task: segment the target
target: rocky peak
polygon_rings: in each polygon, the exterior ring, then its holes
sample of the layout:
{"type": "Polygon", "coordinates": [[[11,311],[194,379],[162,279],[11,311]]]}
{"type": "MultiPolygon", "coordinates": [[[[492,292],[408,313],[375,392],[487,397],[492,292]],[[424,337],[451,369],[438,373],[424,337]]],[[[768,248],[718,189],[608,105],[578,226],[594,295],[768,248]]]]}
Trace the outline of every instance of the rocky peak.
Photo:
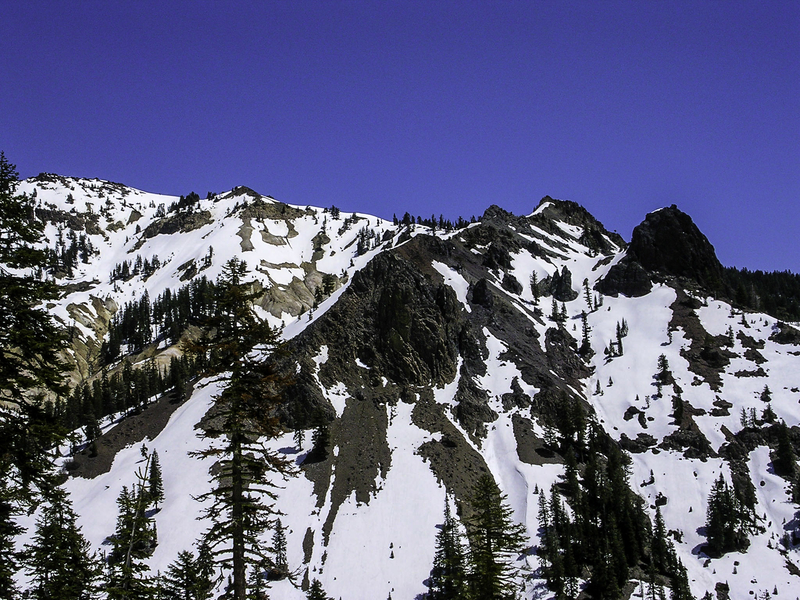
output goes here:
{"type": "Polygon", "coordinates": [[[690,279],[710,290],[719,288],[722,278],[723,269],[716,256],[714,248],[688,215],[680,210],[674,205],[649,213],[643,222],[633,230],[631,242],[627,253],[649,271],[690,279]]]}

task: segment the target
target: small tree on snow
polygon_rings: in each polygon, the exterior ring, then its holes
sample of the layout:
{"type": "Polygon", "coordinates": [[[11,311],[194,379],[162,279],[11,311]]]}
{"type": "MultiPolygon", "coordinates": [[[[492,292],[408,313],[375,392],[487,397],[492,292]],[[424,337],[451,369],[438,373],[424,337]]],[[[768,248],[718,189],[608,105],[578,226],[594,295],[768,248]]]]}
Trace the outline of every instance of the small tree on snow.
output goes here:
{"type": "Polygon", "coordinates": [[[154,450],[151,457],[148,479],[148,488],[147,492],[149,502],[153,504],[157,510],[159,502],[163,502],[164,498],[163,479],[157,452],[154,450]]]}

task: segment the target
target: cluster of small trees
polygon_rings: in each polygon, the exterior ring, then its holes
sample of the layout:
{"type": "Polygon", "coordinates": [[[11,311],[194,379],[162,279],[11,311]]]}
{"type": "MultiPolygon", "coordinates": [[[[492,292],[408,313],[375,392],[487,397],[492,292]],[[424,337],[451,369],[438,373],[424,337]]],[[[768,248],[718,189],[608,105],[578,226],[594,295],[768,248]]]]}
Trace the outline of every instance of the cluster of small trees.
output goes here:
{"type": "Polygon", "coordinates": [[[189,325],[198,325],[214,311],[218,298],[215,284],[204,277],[198,277],[174,292],[168,288],[152,302],[146,290],[139,299],[125,304],[114,316],[109,327],[108,340],[103,343],[101,350],[101,360],[103,364],[110,364],[120,357],[123,344],[127,345],[127,353],[140,353],[148,344],[165,338],[172,344],[178,343],[183,332],[189,325]]]}
{"type": "Polygon", "coordinates": [[[46,273],[54,277],[72,277],[79,261],[85,264],[89,263],[89,258],[94,254],[95,250],[90,240],[82,233],[78,235],[73,229],[68,229],[65,241],[63,228],[59,227],[54,247],[46,251],[47,256],[44,268],[39,270],[39,276],[46,273]],[[65,242],[69,240],[69,245],[65,242]]]}
{"type": "Polygon", "coordinates": [[[623,342],[623,338],[627,337],[629,332],[627,321],[623,318],[621,321],[617,321],[615,329],[615,338],[609,342],[604,351],[607,358],[612,358],[622,356],[624,353],[623,342]]]}
{"type": "Polygon", "coordinates": [[[102,418],[121,412],[127,415],[144,409],[153,398],[171,390],[183,391],[183,386],[188,372],[194,369],[192,362],[188,357],[171,357],[170,369],[163,372],[157,368],[153,360],[146,361],[136,369],[128,359],[123,362],[122,368],[109,375],[108,370],[104,369],[100,377],[95,378],[90,384],[85,382],[78,385],[67,396],[45,401],[43,405],[45,413],[62,426],[67,431],[74,431],[79,428],[84,428],[87,443],[99,436],[99,423],[102,418]]]}
{"type": "Polygon", "coordinates": [[[473,223],[477,222],[474,215],[468,220],[459,216],[455,223],[447,219],[440,215],[438,219],[433,215],[429,218],[423,218],[419,216],[415,217],[406,212],[400,220],[396,215],[393,215],[393,223],[396,227],[401,225],[407,227],[416,224],[428,227],[433,230],[439,229],[448,232],[457,229],[462,229],[473,223]]]}
{"type": "Polygon", "coordinates": [[[112,283],[115,281],[127,281],[132,278],[141,274],[144,280],[148,279],[153,273],[161,267],[161,263],[158,256],[153,256],[152,260],[146,258],[143,260],[139,254],[133,262],[127,260],[114,266],[110,274],[108,282],[112,283]]]}
{"type": "Polygon", "coordinates": [[[629,457],[596,424],[587,418],[578,399],[566,399],[554,421],[555,431],[549,434],[549,446],[565,458],[564,480],[551,488],[548,495],[543,489],[539,496],[539,521],[541,541],[539,552],[548,586],[561,598],[577,598],[579,579],[588,579],[585,591],[599,598],[615,598],[630,579],[633,569],[652,569],[651,586],[655,588],[667,581],[672,589],[674,598],[691,599],[684,569],[665,535],[659,512],[654,530],[645,512],[642,498],[631,489],[628,478],[629,457]]]}

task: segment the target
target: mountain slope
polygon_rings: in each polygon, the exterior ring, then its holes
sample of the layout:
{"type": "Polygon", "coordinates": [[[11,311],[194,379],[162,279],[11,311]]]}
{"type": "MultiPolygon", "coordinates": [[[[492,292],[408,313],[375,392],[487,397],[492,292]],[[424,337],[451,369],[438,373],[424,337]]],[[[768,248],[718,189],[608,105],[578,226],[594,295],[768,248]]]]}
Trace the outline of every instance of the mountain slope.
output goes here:
{"type": "MultiPolygon", "coordinates": [[[[536,548],[541,545],[538,497],[564,478],[564,451],[552,438],[570,407],[579,407],[603,435],[631,453],[630,485],[642,498],[651,520],[658,504],[697,597],[727,582],[733,599],[778,589],[783,596],[800,585],[797,550],[780,542],[798,526],[788,482],[774,472],[777,425],[760,421],[767,404],[788,426],[799,450],[800,338],[791,327],[765,314],[745,313],[707,295],[720,268],[710,244],[683,213],[673,207],[650,214],[628,245],[576,204],[545,198],[531,215],[520,217],[491,206],[477,223],[455,229],[389,222],[367,215],[340,215],[338,210],[288,206],[243,187],[204,199],[164,197],[105,182],[44,175],[22,183],[19,190],[36,195],[54,257],[53,273],[67,291],[51,312],[73,331],[73,383],[101,378],[101,346],[114,313],[146,293],[152,299],[204,276],[213,280],[230,257],[242,257],[263,290],[259,312],[282,330],[294,379],[285,409],[286,435],[270,443],[296,460],[301,473],[285,483],[278,500],[288,531],[288,558],[299,586],[317,577],[331,596],[346,598],[412,598],[424,593],[447,497],[465,517],[474,480],[488,471],[507,495],[516,520],[526,526],[532,551],[518,560],[526,597],[548,597],[536,548]],[[759,533],[750,532],[747,551],[707,557],[705,527],[709,493],[718,475],[752,485],[759,533]],[[311,430],[324,422],[330,429],[330,451],[324,460],[308,462],[311,430]],[[74,241],[82,256],[71,265],[61,259],[74,241]],[[302,449],[296,447],[290,427],[307,431],[302,449]],[[663,355],[670,375],[657,376],[663,355]],[[772,401],[762,399],[767,385],[772,401]]],[[[157,517],[160,543],[148,563],[160,572],[201,534],[205,524],[195,520],[202,507],[192,499],[209,487],[208,465],[186,454],[202,447],[195,428],[212,401],[213,387],[198,384],[160,432],[119,452],[106,473],[66,481],[87,536],[98,550],[114,528],[116,498],[122,485],[132,484],[142,443],[158,450],[164,467],[166,500],[157,517]]],[[[165,369],[180,352],[154,317],[150,344],[133,358],[134,365],[150,360],[165,369]]],[[[304,593],[287,580],[272,583],[275,597],[302,598],[304,593]]]]}

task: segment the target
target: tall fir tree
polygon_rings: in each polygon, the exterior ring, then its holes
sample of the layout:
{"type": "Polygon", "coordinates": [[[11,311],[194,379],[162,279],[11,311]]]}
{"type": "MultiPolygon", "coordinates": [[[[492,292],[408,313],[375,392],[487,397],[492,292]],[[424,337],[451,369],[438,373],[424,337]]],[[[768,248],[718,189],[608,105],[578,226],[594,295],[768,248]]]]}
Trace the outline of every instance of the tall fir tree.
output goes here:
{"type": "Polygon", "coordinates": [[[433,565],[428,582],[430,600],[457,600],[465,597],[467,590],[467,578],[465,554],[457,520],[452,516],[448,500],[445,504],[444,521],[436,537],[436,547],[433,565]]]}
{"type": "Polygon", "coordinates": [[[515,578],[517,570],[513,564],[519,553],[525,548],[526,535],[524,526],[513,521],[511,508],[505,503],[506,499],[492,477],[487,474],[480,478],[474,488],[470,504],[473,513],[466,520],[470,549],[469,554],[470,574],[469,578],[470,594],[473,600],[493,600],[515,596],[515,578]]]}
{"type": "Polygon", "coordinates": [[[65,346],[66,338],[42,305],[47,301],[57,298],[58,288],[53,282],[40,279],[35,275],[46,267],[47,252],[33,248],[42,238],[44,224],[36,219],[34,199],[17,193],[18,172],[0,151],[0,481],[0,514],[3,518],[0,534],[0,593],[11,597],[14,585],[10,577],[19,565],[13,546],[4,539],[15,527],[10,521],[20,510],[34,507],[43,491],[46,495],[54,486],[51,451],[64,436],[52,413],[45,410],[44,395],[67,396],[62,374],[65,368],[58,354],[65,346]]]}
{"type": "Polygon", "coordinates": [[[205,335],[188,346],[188,350],[210,367],[207,373],[215,378],[223,390],[215,397],[215,424],[205,430],[204,437],[224,439],[222,443],[200,452],[198,456],[217,460],[221,468],[214,474],[216,487],[199,498],[211,502],[204,514],[212,523],[205,537],[221,567],[231,573],[230,597],[236,600],[246,600],[248,566],[259,568],[270,560],[258,539],[276,513],[275,477],[284,477],[293,471],[291,463],[281,455],[265,448],[259,439],[281,435],[282,430],[275,412],[283,400],[281,395],[285,380],[277,374],[273,360],[277,345],[277,332],[265,321],[258,318],[252,304],[257,296],[252,283],[243,281],[248,271],[245,263],[235,258],[225,264],[217,286],[218,295],[214,314],[205,321],[205,335]]]}
{"type": "Polygon", "coordinates": [[[158,504],[164,500],[163,479],[157,451],[154,450],[151,457],[150,462],[148,477],[147,494],[148,502],[153,505],[158,511],[158,504]]]}
{"type": "Polygon", "coordinates": [[[795,452],[791,441],[789,429],[783,420],[777,427],[777,443],[773,465],[776,473],[786,477],[792,482],[797,468],[795,452]]]}
{"type": "Polygon", "coordinates": [[[153,597],[156,591],[151,578],[148,574],[149,568],[144,560],[151,555],[157,543],[155,523],[146,513],[147,501],[143,476],[138,484],[132,491],[125,485],[117,499],[118,513],[116,529],[112,539],[112,550],[108,557],[108,577],[107,590],[109,600],[146,599],[153,597]]]}
{"type": "Polygon", "coordinates": [[[317,579],[313,579],[306,594],[306,600],[332,600],[325,592],[321,582],[317,579]]]}
{"type": "Polygon", "coordinates": [[[208,547],[201,543],[196,557],[192,552],[184,550],[179,553],[175,561],[168,566],[167,571],[161,576],[161,593],[164,600],[207,600],[212,597],[213,581],[213,566],[208,547]]]}
{"type": "Polygon", "coordinates": [[[14,577],[20,566],[20,556],[15,546],[15,539],[24,529],[16,523],[15,517],[18,511],[11,501],[10,497],[5,488],[5,482],[0,479],[0,598],[16,599],[19,590],[14,577]]]}
{"type": "Polygon", "coordinates": [[[166,571],[161,577],[160,585],[161,589],[161,594],[165,600],[199,600],[195,592],[195,588],[198,578],[195,558],[191,552],[184,550],[179,552],[177,558],[168,566],[166,571]]]}
{"type": "Polygon", "coordinates": [[[277,519],[275,523],[274,532],[272,538],[272,546],[273,556],[271,573],[271,577],[280,578],[286,577],[289,573],[287,558],[287,545],[285,529],[282,524],[281,520],[277,519]]]}
{"type": "Polygon", "coordinates": [[[706,534],[708,541],[709,552],[718,554],[746,548],[749,544],[745,530],[743,517],[740,505],[731,488],[720,473],[719,479],[714,483],[709,495],[707,511],[706,534]]]}
{"type": "Polygon", "coordinates": [[[65,600],[88,600],[95,597],[100,570],[98,561],[91,551],[89,542],[85,539],[76,523],[77,517],[64,490],[56,489],[52,494],[49,502],[43,508],[37,520],[35,533],[30,543],[25,547],[26,569],[32,581],[32,596],[38,600],[50,600],[54,598],[65,600]]]}

